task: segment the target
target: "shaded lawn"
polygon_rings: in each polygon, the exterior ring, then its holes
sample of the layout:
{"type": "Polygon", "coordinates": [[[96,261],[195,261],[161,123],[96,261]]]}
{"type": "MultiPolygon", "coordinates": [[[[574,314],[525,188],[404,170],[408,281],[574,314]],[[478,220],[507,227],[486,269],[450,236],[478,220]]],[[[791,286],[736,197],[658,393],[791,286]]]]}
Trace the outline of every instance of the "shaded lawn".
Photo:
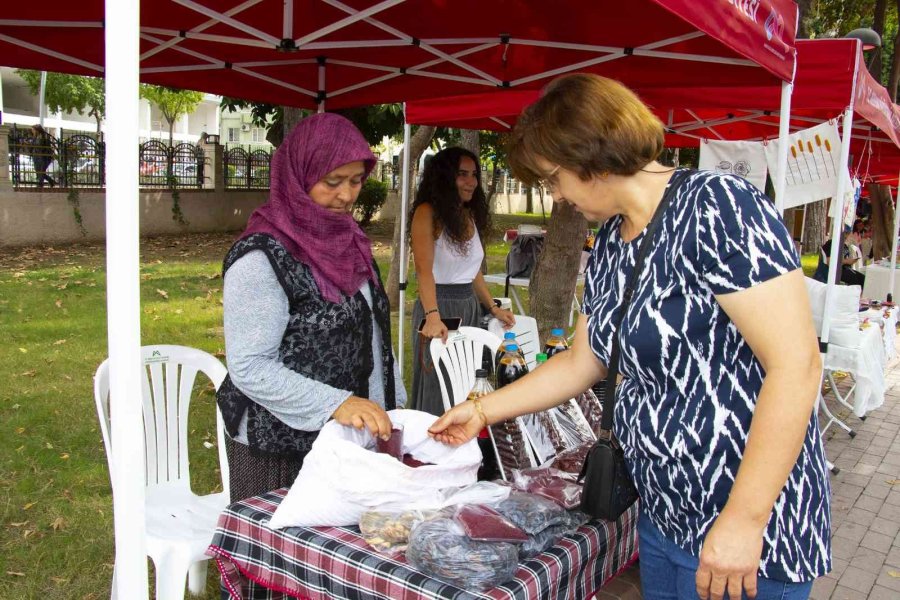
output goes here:
{"type": "MultiPolygon", "coordinates": [[[[3,598],[35,598],[98,599],[108,597],[113,561],[112,505],[107,466],[93,398],[93,374],[107,354],[104,257],[104,246],[95,243],[56,248],[0,249],[0,327],[6,342],[0,346],[0,400],[0,473],[0,584],[3,598]]],[[[145,239],[141,246],[141,327],[143,344],[178,344],[200,348],[223,359],[221,261],[235,235],[231,233],[145,239]]],[[[198,378],[189,418],[192,487],[198,493],[219,490],[212,389],[206,379],[198,378]]],[[[495,232],[488,240],[489,271],[502,271],[507,248],[501,240],[503,228],[518,222],[541,223],[541,217],[495,217],[495,232]]],[[[376,242],[375,253],[384,278],[389,271],[391,225],[376,223],[368,231],[376,242]]],[[[211,565],[206,599],[218,599],[216,570],[211,565]]],[[[412,353],[408,341],[405,346],[405,378],[409,383],[412,353]]],[[[415,299],[416,285],[413,277],[407,295],[407,316],[415,299]]],[[[394,313],[393,324],[396,348],[397,317],[394,313]]]]}

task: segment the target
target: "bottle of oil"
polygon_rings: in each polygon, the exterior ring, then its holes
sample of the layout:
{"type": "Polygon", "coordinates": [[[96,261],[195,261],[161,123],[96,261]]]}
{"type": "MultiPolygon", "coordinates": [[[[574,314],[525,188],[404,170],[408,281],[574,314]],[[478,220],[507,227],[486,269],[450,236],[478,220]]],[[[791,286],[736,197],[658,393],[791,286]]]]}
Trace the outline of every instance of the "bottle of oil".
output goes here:
{"type": "MultiPolygon", "coordinates": [[[[492,442],[487,427],[478,434],[477,442],[482,453],[482,463],[479,469],[477,477],[479,481],[489,480],[493,480],[500,476],[494,446],[492,442]]],[[[471,391],[470,391],[466,400],[471,400],[485,396],[494,391],[488,379],[489,375],[489,371],[485,369],[476,369],[476,380],[471,391]]]]}
{"type": "Polygon", "coordinates": [[[555,328],[551,330],[551,334],[547,339],[544,349],[544,353],[546,354],[548,359],[557,353],[568,349],[568,344],[562,328],[555,328]]]}
{"type": "Polygon", "coordinates": [[[518,345],[513,343],[506,346],[506,352],[503,354],[498,362],[496,370],[497,384],[498,388],[503,387],[519,379],[528,373],[528,369],[525,361],[519,350],[518,345]]]}

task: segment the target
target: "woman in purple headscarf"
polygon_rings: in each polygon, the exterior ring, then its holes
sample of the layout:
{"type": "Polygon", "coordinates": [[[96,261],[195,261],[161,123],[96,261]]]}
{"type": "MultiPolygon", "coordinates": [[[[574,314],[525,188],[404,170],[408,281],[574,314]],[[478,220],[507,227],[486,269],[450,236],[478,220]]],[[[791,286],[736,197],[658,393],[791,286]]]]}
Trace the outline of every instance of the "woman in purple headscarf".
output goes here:
{"type": "Polygon", "coordinates": [[[246,229],[224,259],[224,324],[229,374],[216,395],[229,436],[226,443],[230,470],[230,487],[232,501],[291,485],[321,427],[330,419],[359,428],[367,427],[377,437],[390,436],[391,422],[385,411],[406,404],[406,395],[392,353],[389,305],[370,249],[370,241],[351,216],[351,209],[376,161],[366,141],[352,123],[338,115],[323,113],[304,118],[289,134],[272,158],[270,200],[251,215],[246,229]]]}

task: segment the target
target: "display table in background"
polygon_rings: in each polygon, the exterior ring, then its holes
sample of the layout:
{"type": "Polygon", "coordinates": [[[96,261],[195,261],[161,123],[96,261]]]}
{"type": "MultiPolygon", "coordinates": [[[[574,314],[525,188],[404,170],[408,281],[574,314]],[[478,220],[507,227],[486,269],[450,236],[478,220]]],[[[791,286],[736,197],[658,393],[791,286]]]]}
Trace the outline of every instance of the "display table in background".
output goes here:
{"type": "MultiPolygon", "coordinates": [[[[829,343],[823,367],[828,371],[842,371],[850,373],[855,381],[852,399],[842,395],[838,400],[844,400],[847,405],[852,407],[853,413],[858,417],[863,417],[870,411],[880,407],[884,403],[885,385],[884,371],[886,362],[883,336],[880,325],[873,323],[861,331],[859,346],[855,348],[844,347],[829,343]]],[[[839,393],[833,384],[834,394],[839,393]]]]}
{"type": "Polygon", "coordinates": [[[216,561],[232,599],[261,599],[306,598],[310,600],[371,598],[389,600],[433,599],[464,600],[480,598],[519,600],[590,598],[609,580],[630,564],[636,556],[636,525],[639,508],[635,504],[615,522],[592,521],[565,537],[547,551],[520,563],[515,579],[506,584],[483,593],[468,592],[425,575],[407,564],[405,557],[391,558],[377,553],[364,541],[356,527],[290,528],[272,531],[266,524],[288,490],[281,489],[235,503],[222,513],[208,552],[216,561]]]}
{"type": "MultiPolygon", "coordinates": [[[[890,290],[890,268],[875,264],[869,264],[865,270],[865,282],[862,294],[863,298],[885,301],[890,290]]],[[[896,302],[900,298],[900,269],[896,269],[893,296],[896,302]]]]}

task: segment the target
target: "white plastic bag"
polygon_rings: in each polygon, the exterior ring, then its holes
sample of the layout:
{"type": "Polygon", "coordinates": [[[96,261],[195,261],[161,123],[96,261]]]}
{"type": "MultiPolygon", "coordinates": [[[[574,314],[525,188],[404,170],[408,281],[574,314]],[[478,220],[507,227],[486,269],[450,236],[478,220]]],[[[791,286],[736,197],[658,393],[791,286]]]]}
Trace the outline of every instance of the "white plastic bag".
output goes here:
{"type": "Polygon", "coordinates": [[[331,421],[324,426],[305,459],[301,470],[288,493],[268,523],[273,529],[294,526],[356,526],[362,513],[369,510],[396,511],[417,509],[428,510],[443,507],[447,501],[446,488],[457,488],[475,483],[482,456],[475,439],[455,448],[433,440],[426,433],[436,419],[430,413],[400,409],[387,412],[393,423],[402,424],[404,429],[403,452],[431,465],[411,468],[388,455],[374,453],[375,441],[367,429],[359,430],[331,421]]]}

